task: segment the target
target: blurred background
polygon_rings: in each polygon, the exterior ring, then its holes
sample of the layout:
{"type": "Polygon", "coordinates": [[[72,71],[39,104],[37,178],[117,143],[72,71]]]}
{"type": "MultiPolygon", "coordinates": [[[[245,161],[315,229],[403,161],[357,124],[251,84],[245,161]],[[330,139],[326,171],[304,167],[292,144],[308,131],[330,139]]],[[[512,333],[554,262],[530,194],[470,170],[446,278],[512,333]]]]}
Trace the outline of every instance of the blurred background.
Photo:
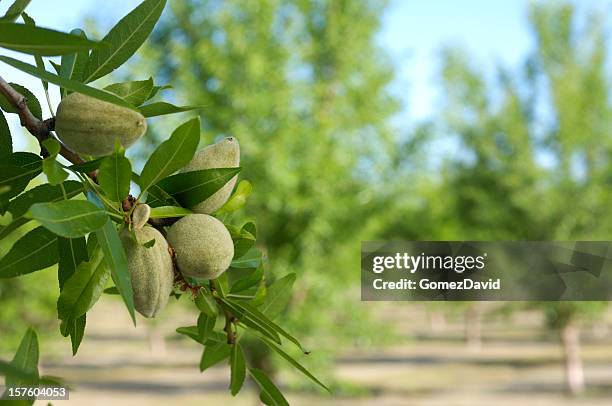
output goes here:
{"type": "MultiPolygon", "coordinates": [[[[171,84],[165,96],[179,104],[202,105],[203,145],[232,134],[241,143],[243,176],[255,186],[244,218],[256,219],[272,278],[294,271],[298,277],[294,296],[282,322],[314,352],[303,362],[334,387],[334,397],[319,393],[308,382],[283,367],[282,360],[250,344],[249,359],[274,374],[293,404],[468,405],[541,404],[612,404],[612,317],[606,303],[366,303],[360,301],[360,241],[380,239],[435,240],[610,240],[612,231],[612,90],[610,68],[612,0],[536,1],[435,0],[431,2],[366,0],[172,0],[149,41],[126,67],[94,85],[153,76],[158,84],[171,84]]],[[[199,347],[176,336],[175,327],[193,324],[196,316],[188,303],[176,302],[156,321],[141,320],[135,330],[118,301],[107,295],[89,315],[85,339],[76,358],[70,356],[70,344],[57,335],[55,273],[52,269],[0,283],[0,355],[10,357],[27,325],[34,325],[42,334],[42,372],[65,377],[74,388],[70,404],[197,404],[217,402],[251,405],[257,401],[253,388],[233,400],[227,392],[229,373],[223,366],[198,374],[199,347]]],[[[38,24],[66,31],[80,26],[97,40],[138,1],[33,1],[28,10],[38,24]]],[[[138,169],[156,144],[190,114],[151,119],[148,135],[129,151],[138,169]]],[[[42,102],[45,98],[39,81],[2,65],[2,76],[29,88],[42,102]]],[[[35,148],[13,115],[10,125],[22,151],[35,148]]],[[[0,256],[27,230],[19,229],[0,244],[0,256]]],[[[51,102],[56,106],[60,96],[54,89],[51,102]]],[[[29,61],[28,56],[6,53],[29,61]]]]}

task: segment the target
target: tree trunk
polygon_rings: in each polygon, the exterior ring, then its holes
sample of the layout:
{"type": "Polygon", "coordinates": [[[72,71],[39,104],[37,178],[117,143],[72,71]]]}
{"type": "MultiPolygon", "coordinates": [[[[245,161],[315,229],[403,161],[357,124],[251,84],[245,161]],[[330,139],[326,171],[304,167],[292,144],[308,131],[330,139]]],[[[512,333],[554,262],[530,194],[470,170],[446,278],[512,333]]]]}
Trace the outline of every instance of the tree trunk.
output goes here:
{"type": "Polygon", "coordinates": [[[465,312],[465,338],[468,348],[473,351],[480,351],[482,344],[482,313],[481,308],[477,303],[468,307],[465,312]]]}
{"type": "Polygon", "coordinates": [[[565,362],[565,374],[567,390],[571,395],[576,395],[582,392],[585,387],[585,383],[583,367],[580,351],[580,329],[570,322],[560,330],[560,334],[564,352],[565,362]]]}

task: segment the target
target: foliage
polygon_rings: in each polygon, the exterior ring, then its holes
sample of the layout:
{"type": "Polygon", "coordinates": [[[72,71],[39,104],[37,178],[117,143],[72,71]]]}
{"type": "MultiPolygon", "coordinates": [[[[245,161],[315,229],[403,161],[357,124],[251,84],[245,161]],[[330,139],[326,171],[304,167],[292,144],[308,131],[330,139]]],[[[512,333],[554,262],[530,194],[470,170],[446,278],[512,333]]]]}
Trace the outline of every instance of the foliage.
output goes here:
{"type": "MultiPolygon", "coordinates": [[[[0,186],[1,242],[17,240],[0,260],[0,278],[7,279],[0,287],[0,298],[5,299],[13,277],[46,270],[57,264],[59,287],[57,310],[62,335],[69,338],[74,355],[86,336],[86,314],[107,291],[119,294],[135,324],[133,290],[125,250],[117,233],[124,229],[131,230],[134,208],[148,200],[153,206],[149,223],[163,234],[174,221],[191,212],[186,208],[207,199],[237,174],[240,168],[216,168],[179,175],[174,175],[193,158],[200,141],[200,122],[198,118],[186,121],[152,152],[139,175],[132,171],[132,165],[118,142],[112,154],[93,160],[69,150],[52,133],[54,119],[42,121],[40,105],[33,95],[21,86],[10,85],[0,78],[0,106],[4,112],[18,114],[22,123],[41,144],[41,157],[13,150],[12,136],[0,111],[0,186]],[[26,191],[30,181],[43,172],[48,182],[26,191]],[[140,186],[136,199],[129,194],[132,180],[140,186]],[[22,103],[22,93],[26,95],[27,103],[22,103]]],[[[301,352],[306,353],[299,341],[284,328],[271,319],[287,305],[286,295],[296,275],[290,274],[274,283],[266,284],[262,255],[254,246],[257,235],[255,224],[249,221],[240,227],[231,223],[226,215],[244,206],[244,202],[224,207],[223,219],[236,245],[232,268],[237,269],[210,281],[186,278],[175,265],[176,296],[192,297],[201,313],[196,326],[178,327],[179,333],[188,335],[204,347],[201,370],[226,360],[231,368],[230,389],[232,395],[238,394],[248,373],[261,388],[263,401],[269,404],[286,404],[284,397],[264,372],[247,365],[241,346],[243,335],[249,334],[268,345],[297,370],[323,388],[328,388],[284,350],[289,341],[301,352]],[[223,328],[214,322],[224,319],[223,328]]],[[[145,0],[115,25],[100,42],[89,40],[82,30],[65,33],[39,28],[29,16],[22,14],[25,25],[15,21],[28,2],[16,1],[0,24],[0,47],[34,55],[36,66],[4,55],[0,61],[41,79],[46,92],[49,83],[59,85],[61,97],[76,92],[128,109],[142,111],[144,116],[164,115],[189,110],[193,107],[178,107],[163,101],[150,101],[164,87],[155,85],[153,79],[116,83],[100,89],[88,83],[104,77],[123,64],[136,52],[152,31],[165,6],[165,0],[145,0]],[[44,57],[61,55],[61,65],[53,64],[56,73],[47,71],[44,57]]],[[[36,332],[28,328],[11,363],[1,362],[0,369],[8,384],[28,383],[34,385],[50,381],[38,374],[39,346],[36,332]]],[[[233,200],[247,199],[242,189],[233,200]]]]}

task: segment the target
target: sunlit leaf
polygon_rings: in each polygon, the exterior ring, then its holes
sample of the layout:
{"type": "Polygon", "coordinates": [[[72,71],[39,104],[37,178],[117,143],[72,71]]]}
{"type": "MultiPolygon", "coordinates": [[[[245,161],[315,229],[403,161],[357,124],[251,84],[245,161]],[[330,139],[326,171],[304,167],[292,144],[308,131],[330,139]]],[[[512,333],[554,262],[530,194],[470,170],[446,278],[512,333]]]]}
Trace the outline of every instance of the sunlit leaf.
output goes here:
{"type": "Polygon", "coordinates": [[[166,4],[166,0],[145,0],[116,24],[100,42],[100,47],[92,52],[90,56],[86,71],[83,77],[85,83],[87,83],[104,76],[120,66],[132,56],[150,34],[155,24],[159,18],[166,4]]]}
{"type": "Polygon", "coordinates": [[[97,99],[128,108],[135,109],[135,107],[128,103],[126,101],[112,93],[85,85],[74,80],[63,78],[50,72],[42,70],[37,67],[7,56],[0,56],[0,61],[29,74],[60,86],[68,90],[81,93],[97,99]]]}
{"type": "Polygon", "coordinates": [[[89,202],[82,200],[66,200],[53,203],[37,203],[31,206],[25,216],[38,221],[45,227],[56,234],[64,237],[71,238],[79,237],[100,229],[106,222],[108,218],[105,210],[99,208],[89,202]]]}
{"type": "Polygon", "coordinates": [[[176,106],[170,103],[164,102],[155,102],[140,106],[139,109],[141,113],[144,117],[152,117],[164,115],[173,114],[193,110],[200,109],[196,106],[176,106]]]}
{"type": "Polygon", "coordinates": [[[97,47],[96,43],[82,37],[31,25],[6,22],[0,22],[0,47],[33,55],[48,56],[62,55],[72,53],[84,49],[91,49],[97,47]]]}
{"type": "Polygon", "coordinates": [[[147,161],[143,169],[139,179],[139,184],[141,188],[141,194],[151,186],[185,166],[192,158],[195,152],[200,139],[200,122],[199,118],[195,118],[179,126],[172,134],[169,139],[160,144],[147,161]]]}

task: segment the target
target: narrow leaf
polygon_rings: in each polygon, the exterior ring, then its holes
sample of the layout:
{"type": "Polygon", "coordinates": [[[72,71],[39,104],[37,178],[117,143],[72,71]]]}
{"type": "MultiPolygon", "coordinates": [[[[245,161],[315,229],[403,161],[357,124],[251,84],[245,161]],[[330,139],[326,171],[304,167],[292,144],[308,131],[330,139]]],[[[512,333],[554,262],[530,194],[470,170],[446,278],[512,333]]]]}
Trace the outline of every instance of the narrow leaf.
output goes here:
{"type": "Polygon", "coordinates": [[[110,273],[103,260],[104,255],[101,249],[97,248],[94,252],[90,261],[81,263],[78,267],[77,271],[67,280],[59,296],[57,305],[59,318],[62,320],[62,332],[64,336],[68,335],[72,324],[77,319],[88,311],[98,300],[110,275],[110,273]]]}
{"type": "Polygon", "coordinates": [[[244,354],[242,349],[239,343],[235,343],[232,347],[230,358],[231,374],[230,386],[231,394],[234,396],[238,394],[243,385],[245,379],[246,373],[246,366],[244,354]]]}
{"type": "Polygon", "coordinates": [[[200,109],[196,106],[177,106],[170,103],[164,102],[154,102],[152,103],[140,106],[139,110],[144,117],[152,117],[164,115],[173,114],[193,110],[200,109]]]}
{"type": "Polygon", "coordinates": [[[24,377],[17,377],[9,373],[6,377],[5,385],[8,387],[33,386],[38,384],[39,374],[38,370],[39,352],[38,338],[36,333],[32,328],[28,328],[21,341],[17,351],[10,364],[13,368],[17,369],[30,377],[30,379],[24,379],[24,377]]]}
{"type": "Polygon", "coordinates": [[[274,384],[266,375],[263,371],[255,368],[249,368],[249,373],[253,379],[257,384],[260,388],[263,396],[274,406],[289,406],[289,404],[280,391],[274,384]]]}
{"type": "Polygon", "coordinates": [[[262,281],[263,275],[263,267],[259,266],[248,276],[237,281],[233,284],[230,290],[230,293],[236,293],[244,291],[256,285],[262,281]]]}
{"type": "Polygon", "coordinates": [[[89,202],[81,200],[66,200],[53,203],[37,203],[31,206],[25,217],[39,221],[42,225],[54,233],[64,237],[71,238],[80,237],[103,227],[108,218],[106,212],[89,202]]]}
{"type": "MultiPolygon", "coordinates": [[[[241,168],[215,168],[175,174],[159,181],[157,185],[181,204],[186,207],[192,207],[205,200],[219,190],[239,172],[241,168]]],[[[152,201],[148,204],[156,204],[156,201],[152,201]]]]}
{"type": "Polygon", "coordinates": [[[190,210],[182,207],[172,206],[161,206],[152,208],[150,214],[150,218],[163,218],[180,217],[188,215],[194,213],[190,210]]]}
{"type": "Polygon", "coordinates": [[[200,371],[202,372],[211,367],[217,364],[230,356],[231,345],[230,345],[225,342],[218,342],[211,345],[206,345],[204,349],[200,364],[200,371]]]}
{"type": "Polygon", "coordinates": [[[59,237],[58,240],[58,254],[59,258],[58,275],[59,286],[61,291],[65,283],[74,273],[80,263],[87,261],[88,259],[86,242],[84,237],[74,238],[74,239],[59,237]]]}
{"type": "Polygon", "coordinates": [[[12,22],[16,20],[19,16],[26,8],[29,4],[31,0],[15,0],[7,10],[5,14],[0,20],[4,22],[12,22]]]}
{"type": "Polygon", "coordinates": [[[256,248],[252,248],[245,253],[241,258],[235,259],[231,262],[231,267],[236,268],[255,268],[259,266],[262,262],[262,255],[260,251],[256,248]]]}
{"type": "Polygon", "coordinates": [[[50,72],[39,69],[36,67],[13,58],[5,56],[0,56],[0,61],[29,74],[60,86],[68,90],[81,93],[97,99],[132,109],[136,108],[124,100],[112,93],[85,85],[74,80],[63,78],[50,72]]]}
{"type": "Polygon", "coordinates": [[[147,161],[140,176],[141,194],[145,192],[150,186],[155,184],[160,180],[170,175],[185,166],[192,158],[196,150],[200,137],[200,122],[199,118],[194,118],[178,127],[172,134],[169,139],[160,144],[147,161]]]}
{"type": "Polygon", "coordinates": [[[116,151],[111,155],[103,159],[99,169],[98,178],[99,184],[107,197],[114,202],[121,202],[129,193],[131,177],[131,165],[129,160],[125,157],[123,152],[116,151]]]}
{"type": "Polygon", "coordinates": [[[45,28],[24,24],[5,22],[0,22],[0,47],[16,51],[34,55],[47,56],[52,56],[68,54],[85,49],[91,49],[97,47],[96,43],[87,39],[77,36],[45,28]]]}
{"type": "Polygon", "coordinates": [[[292,288],[296,278],[296,274],[292,273],[276,281],[267,288],[266,300],[260,310],[271,319],[277,318],[287,306],[292,296],[292,288]]]}
{"type": "MultiPolygon", "coordinates": [[[[25,23],[29,25],[34,26],[36,25],[34,19],[30,17],[27,13],[23,12],[21,14],[23,19],[25,23]]],[[[41,56],[39,55],[34,55],[35,62],[37,67],[44,70],[45,68],[44,62],[41,56]]],[[[42,80],[42,84],[45,91],[48,91],[48,82],[44,80],[42,80]]]]}
{"type": "Polygon", "coordinates": [[[134,309],[134,301],[131,281],[131,277],[128,270],[127,258],[117,231],[112,221],[108,218],[104,227],[96,231],[98,242],[104,253],[106,263],[111,271],[112,278],[126,306],[134,324],[136,323],[134,309]]]}
{"type": "Polygon", "coordinates": [[[216,319],[216,314],[209,316],[204,313],[200,313],[197,323],[198,331],[201,341],[204,342],[206,341],[213,331],[215,325],[216,319]]]}
{"type": "Polygon", "coordinates": [[[213,298],[207,293],[202,289],[195,298],[195,303],[199,310],[210,317],[216,316],[217,312],[217,306],[216,306],[213,298]]]}
{"type": "Polygon", "coordinates": [[[278,345],[267,338],[262,336],[257,336],[260,340],[264,342],[267,346],[273,350],[286,360],[297,369],[314,382],[321,387],[329,392],[331,390],[319,380],[311,373],[297,361],[279,347],[278,345]]]}
{"type": "Polygon", "coordinates": [[[104,76],[120,66],[132,56],[150,34],[155,24],[159,18],[166,4],[166,0],[145,0],[116,24],[102,40],[99,48],[94,50],[90,56],[86,72],[84,76],[84,82],[87,83],[104,76]]]}
{"type": "MultiPolygon", "coordinates": [[[[83,82],[83,76],[88,63],[90,53],[88,49],[84,49],[77,52],[75,60],[74,65],[70,79],[80,82],[83,82]]],[[[71,31],[71,34],[80,36],[81,37],[87,39],[87,35],[83,30],[79,29],[75,29],[71,31]]]]}
{"type": "Polygon", "coordinates": [[[77,354],[78,350],[83,339],[86,325],[86,314],[83,315],[76,319],[74,323],[73,327],[69,332],[70,337],[71,341],[72,352],[73,356],[77,354]]]}
{"type": "Polygon", "coordinates": [[[48,268],[58,262],[57,243],[57,236],[41,226],[32,230],[19,239],[13,246],[9,252],[0,260],[0,278],[8,278],[21,275],[48,268]]]}
{"type": "Polygon", "coordinates": [[[154,86],[153,79],[149,78],[150,79],[139,81],[131,81],[113,84],[105,87],[104,89],[117,95],[125,100],[135,106],[139,106],[147,100],[154,86]]]}

